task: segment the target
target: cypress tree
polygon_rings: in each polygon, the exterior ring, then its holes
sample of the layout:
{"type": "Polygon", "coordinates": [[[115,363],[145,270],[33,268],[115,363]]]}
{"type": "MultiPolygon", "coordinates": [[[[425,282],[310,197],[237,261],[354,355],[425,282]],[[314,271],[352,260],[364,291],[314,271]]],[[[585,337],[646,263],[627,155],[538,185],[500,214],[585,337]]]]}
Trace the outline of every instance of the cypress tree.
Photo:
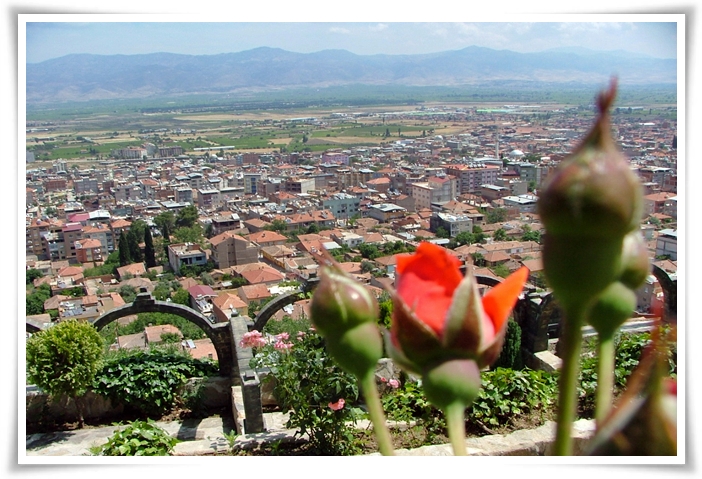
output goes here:
{"type": "Polygon", "coordinates": [[[127,240],[129,252],[132,262],[137,263],[143,261],[143,256],[140,249],[139,244],[139,240],[136,234],[132,229],[127,234],[127,240]]]}
{"type": "Polygon", "coordinates": [[[127,237],[123,229],[120,234],[118,246],[119,256],[119,260],[120,266],[124,266],[132,263],[132,259],[130,253],[127,237]]]}
{"type": "Polygon", "coordinates": [[[147,269],[156,266],[155,250],[154,248],[152,236],[150,232],[150,228],[147,227],[144,232],[144,240],[145,246],[144,255],[147,269]]]}

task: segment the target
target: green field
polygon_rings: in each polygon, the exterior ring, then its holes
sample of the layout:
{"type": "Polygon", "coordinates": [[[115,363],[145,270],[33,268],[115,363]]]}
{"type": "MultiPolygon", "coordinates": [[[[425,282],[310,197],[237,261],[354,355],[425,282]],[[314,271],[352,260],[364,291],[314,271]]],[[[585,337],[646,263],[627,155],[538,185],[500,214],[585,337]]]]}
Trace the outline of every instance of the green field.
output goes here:
{"type": "MultiPolygon", "coordinates": [[[[447,105],[485,110],[480,118],[488,121],[508,104],[519,103],[566,109],[572,116],[593,116],[592,104],[598,89],[592,86],[555,87],[547,85],[510,85],[461,87],[390,87],[352,86],[315,89],[299,89],[243,96],[229,95],[196,95],[158,99],[94,101],[60,104],[27,106],[27,126],[43,133],[27,133],[27,147],[40,160],[105,158],[114,149],[140,145],[149,142],[159,145],[180,145],[190,154],[197,148],[235,146],[237,150],[323,151],[330,148],[345,148],[423,136],[429,134],[450,133],[451,118],[428,112],[432,106],[447,105]],[[370,115],[345,118],[339,115],[361,112],[385,113],[397,111],[413,112],[409,119],[399,120],[392,116],[370,115]],[[324,126],[289,123],[290,118],[313,117],[325,120],[324,126]]],[[[665,119],[676,120],[676,86],[620,86],[614,116],[631,115],[644,121],[665,119]]],[[[548,119],[551,113],[540,112],[521,116],[527,119],[548,119]]]]}

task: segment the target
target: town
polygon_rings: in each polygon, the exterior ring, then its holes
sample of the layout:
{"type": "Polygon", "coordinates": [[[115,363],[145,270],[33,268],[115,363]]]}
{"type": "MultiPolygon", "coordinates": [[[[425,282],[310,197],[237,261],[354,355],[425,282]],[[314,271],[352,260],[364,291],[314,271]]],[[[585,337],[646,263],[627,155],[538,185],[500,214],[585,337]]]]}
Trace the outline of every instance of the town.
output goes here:
{"type": "MultiPolygon", "coordinates": [[[[519,103],[506,105],[442,105],[390,111],[378,108],[356,113],[323,112],[314,116],[277,115],[276,119],[249,120],[249,125],[295,130],[301,139],[282,145],[275,139],[256,148],[234,147],[222,141],[191,141],[206,135],[202,131],[165,128],[139,131],[141,146],[117,147],[104,154],[92,149],[99,136],[79,137],[79,144],[91,145],[80,159],[46,158],[36,146],[56,139],[51,122],[27,122],[26,215],[27,321],[42,329],[67,318],[91,320],[134,300],[139,291],[150,292],[155,299],[188,305],[215,323],[228,321],[232,316],[255,314],[267,301],[317,276],[317,254],[326,249],[350,274],[381,297],[393,283],[396,254],[413,251],[420,241],[434,242],[447,248],[477,274],[501,279],[522,266],[529,269],[529,283],[537,289],[547,289],[542,270],[540,240],[544,231],[536,212],[539,190],[550,173],[572,151],[593,123],[593,106],[548,106],[519,103]],[[314,150],[315,139],[336,136],[342,125],[356,125],[360,122],[375,125],[372,140],[347,140],[348,145],[314,150]]],[[[677,259],[677,125],[674,107],[654,112],[647,107],[619,108],[611,113],[615,140],[643,184],[645,208],[641,226],[651,261],[675,278],[677,259]]],[[[138,320],[135,316],[123,318],[111,332],[112,349],[142,348],[175,338],[193,357],[218,359],[210,341],[196,328],[138,320]]],[[[662,301],[663,291],[653,274],[637,292],[636,315],[651,317],[662,301]]],[[[310,299],[302,299],[276,313],[277,319],[308,317],[310,299]]]]}

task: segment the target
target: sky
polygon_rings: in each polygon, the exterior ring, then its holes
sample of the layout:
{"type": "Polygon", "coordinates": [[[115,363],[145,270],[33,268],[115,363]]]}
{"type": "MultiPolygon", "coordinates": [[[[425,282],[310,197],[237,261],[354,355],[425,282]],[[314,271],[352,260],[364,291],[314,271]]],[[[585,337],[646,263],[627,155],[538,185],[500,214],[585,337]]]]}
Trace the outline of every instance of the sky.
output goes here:
{"type": "MultiPolygon", "coordinates": [[[[47,21],[33,21],[35,17],[28,17],[26,25],[26,62],[34,63],[74,53],[108,54],[140,54],[162,52],[198,55],[206,55],[244,51],[263,46],[281,48],[292,52],[307,53],[330,49],[343,49],[359,55],[386,54],[418,54],[461,49],[473,45],[495,49],[531,52],[563,47],[582,47],[595,50],[623,50],[663,58],[677,58],[677,25],[668,17],[657,17],[664,21],[649,22],[633,21],[618,21],[618,16],[601,17],[601,21],[583,22],[576,16],[568,18],[577,21],[446,22],[256,22],[182,22],[181,17],[104,15],[86,17],[87,21],[55,22],[63,17],[49,16],[47,21]]],[[[85,17],[72,17],[79,20],[85,17]]]]}

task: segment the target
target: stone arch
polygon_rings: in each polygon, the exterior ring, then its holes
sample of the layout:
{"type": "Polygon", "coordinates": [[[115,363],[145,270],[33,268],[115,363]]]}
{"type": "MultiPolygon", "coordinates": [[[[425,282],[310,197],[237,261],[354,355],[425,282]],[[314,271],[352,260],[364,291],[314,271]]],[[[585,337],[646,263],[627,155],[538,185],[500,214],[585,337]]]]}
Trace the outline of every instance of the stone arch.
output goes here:
{"type": "Polygon", "coordinates": [[[213,344],[217,353],[221,376],[230,376],[233,370],[234,362],[231,340],[230,326],[228,322],[212,324],[206,317],[193,309],[183,305],[153,299],[149,293],[139,293],[134,302],[111,310],[90,322],[99,330],[118,319],[122,317],[140,313],[153,312],[175,314],[187,320],[200,327],[213,344]]]}
{"type": "Polygon", "coordinates": [[[252,327],[253,330],[262,331],[264,327],[273,315],[284,307],[297,301],[304,298],[305,294],[314,290],[320,281],[317,277],[304,282],[298,290],[283,294],[278,296],[269,302],[265,304],[263,308],[256,314],[254,324],[252,327]]]}
{"type": "Polygon", "coordinates": [[[652,274],[655,276],[664,292],[664,303],[663,310],[661,313],[662,320],[665,322],[670,322],[675,323],[677,318],[677,280],[671,278],[669,274],[657,265],[652,265],[652,274]]]}

